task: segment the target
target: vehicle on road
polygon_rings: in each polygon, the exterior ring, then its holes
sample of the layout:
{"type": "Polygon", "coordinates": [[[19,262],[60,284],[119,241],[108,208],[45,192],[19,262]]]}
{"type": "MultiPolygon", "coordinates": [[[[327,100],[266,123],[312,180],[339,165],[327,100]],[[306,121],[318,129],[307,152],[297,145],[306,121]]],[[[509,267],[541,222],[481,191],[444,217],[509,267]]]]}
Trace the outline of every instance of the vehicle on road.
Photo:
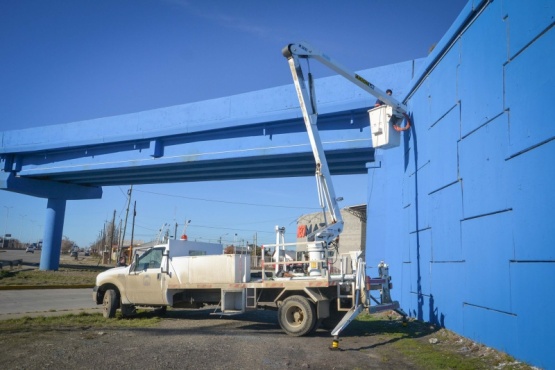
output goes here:
{"type": "Polygon", "coordinates": [[[25,252],[28,253],[34,253],[35,251],[35,247],[31,246],[30,246],[26,248],[25,252]]]}

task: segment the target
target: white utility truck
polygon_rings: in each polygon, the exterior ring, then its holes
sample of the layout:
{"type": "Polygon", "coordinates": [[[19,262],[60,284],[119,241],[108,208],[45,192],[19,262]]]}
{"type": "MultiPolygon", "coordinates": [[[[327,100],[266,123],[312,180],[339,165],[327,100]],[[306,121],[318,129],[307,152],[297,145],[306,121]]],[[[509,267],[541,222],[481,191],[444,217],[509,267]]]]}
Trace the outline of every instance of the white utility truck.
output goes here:
{"type": "MultiPolygon", "coordinates": [[[[301,59],[315,58],[386,103],[392,113],[386,122],[381,122],[380,135],[391,127],[397,131],[396,122],[406,115],[406,107],[376,88],[358,75],[349,72],[331,59],[307,44],[299,43],[286,46],[282,54],[288,59],[316,164],[316,177],[319,197],[326,221],[326,225],[307,236],[307,257],[300,262],[284,258],[286,249],[300,243],[284,243],[283,228],[276,227],[276,245],[262,245],[262,251],[269,248],[275,253],[276,261],[267,266],[263,262],[261,274],[251,276],[250,254],[224,254],[222,245],[181,240],[172,240],[135,254],[130,266],[110,269],[98,275],[92,297],[97,304],[102,304],[105,318],[114,317],[119,307],[123,315],[132,314],[137,306],[188,308],[215,306],[214,313],[220,315],[240,314],[248,310],[273,309],[277,311],[278,321],[283,331],[292,336],[305,336],[320,327],[331,330],[334,339],[331,348],[338,348],[338,335],[365,308],[371,313],[386,310],[394,310],[406,317],[396,301],[391,300],[390,290],[392,286],[387,265],[382,262],[378,265],[378,276],[374,278],[367,277],[362,252],[338,253],[337,240],[343,229],[343,222],[335,195],[325,155],[316,124],[317,115],[311,76],[308,90],[299,64],[301,59]],[[339,273],[331,273],[330,265],[332,258],[341,258],[339,273]],[[371,290],[378,290],[378,298],[371,295],[371,290]],[[284,254],[280,259],[280,250],[284,254]]],[[[388,143],[382,140],[379,145],[386,147],[388,143]]]]}

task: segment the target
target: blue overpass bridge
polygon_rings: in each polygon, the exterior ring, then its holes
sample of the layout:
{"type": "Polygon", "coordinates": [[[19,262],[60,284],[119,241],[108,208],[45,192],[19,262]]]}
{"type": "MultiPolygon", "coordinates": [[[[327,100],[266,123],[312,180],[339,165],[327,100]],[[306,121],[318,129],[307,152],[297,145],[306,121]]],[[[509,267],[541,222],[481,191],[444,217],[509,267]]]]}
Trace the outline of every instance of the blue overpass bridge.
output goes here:
{"type": "MultiPolygon", "coordinates": [[[[2,132],[0,151],[0,189],[48,199],[40,270],[58,270],[65,209],[67,200],[101,199],[103,186],[286,177],[310,176],[314,175],[314,161],[293,84],[284,86],[211,100],[124,115],[36,128],[2,132]]],[[[373,97],[339,76],[321,78],[316,81],[319,109],[318,125],[330,169],[332,175],[367,173],[366,164],[375,160],[375,152],[372,146],[367,110],[375,103],[373,97]]],[[[383,89],[391,88],[400,97],[412,77],[415,65],[413,61],[357,72],[383,89]]]]}

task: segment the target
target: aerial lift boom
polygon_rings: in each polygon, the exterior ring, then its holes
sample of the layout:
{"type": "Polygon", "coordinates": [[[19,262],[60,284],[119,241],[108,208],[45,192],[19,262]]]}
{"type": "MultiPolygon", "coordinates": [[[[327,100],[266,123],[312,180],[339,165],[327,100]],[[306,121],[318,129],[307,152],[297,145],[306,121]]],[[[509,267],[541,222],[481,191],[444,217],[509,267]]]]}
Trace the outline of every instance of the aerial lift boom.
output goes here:
{"type": "MultiPolygon", "coordinates": [[[[308,87],[303,75],[300,60],[311,58],[317,60],[385,103],[392,108],[391,113],[391,121],[395,130],[402,131],[408,128],[409,124],[406,106],[376,87],[361,76],[352,72],[317,49],[306,43],[293,43],[283,48],[282,53],[287,59],[289,64],[316,164],[316,177],[320,202],[326,218],[326,208],[331,213],[331,220],[325,220],[325,226],[309,236],[309,240],[324,242],[308,245],[309,257],[310,261],[322,260],[326,249],[336,241],[343,229],[343,222],[338,204],[340,198],[336,198],[325,154],[317,126],[317,110],[313,79],[309,72],[308,77],[308,87]],[[407,117],[407,126],[402,130],[395,122],[407,117]]],[[[363,280],[365,264],[358,255],[356,263],[356,292],[354,305],[332,332],[334,336],[333,348],[338,348],[337,335],[363,310],[365,306],[369,307],[371,298],[363,280]]],[[[405,318],[406,314],[398,308],[398,302],[391,302],[390,296],[384,300],[391,303],[390,307],[399,313],[405,318]]],[[[311,262],[309,272],[311,276],[320,276],[319,265],[315,268],[311,262]]],[[[389,285],[389,276],[380,274],[381,279],[389,285]]],[[[382,294],[389,293],[389,289],[383,289],[382,294]]],[[[381,263],[382,267],[387,265],[381,263]]]]}
{"type": "Polygon", "coordinates": [[[290,44],[283,48],[282,53],[289,61],[291,67],[292,63],[299,71],[292,72],[294,80],[296,75],[302,75],[299,59],[304,59],[313,58],[339,74],[393,108],[394,114],[399,118],[403,118],[407,111],[406,105],[398,101],[378,88],[361,76],[351,71],[324,53],[305,42],[297,42],[299,43],[290,44]]]}
{"type": "Polygon", "coordinates": [[[314,241],[323,241],[327,244],[334,242],[342,231],[343,227],[343,222],[337,202],[343,198],[336,198],[327,162],[317,126],[317,111],[314,87],[312,75],[308,73],[308,87],[303,75],[300,59],[312,58],[320,62],[393,108],[393,119],[401,119],[406,116],[407,110],[406,106],[376,87],[361,76],[350,71],[324,53],[306,43],[293,43],[283,48],[282,53],[288,61],[311,145],[316,163],[316,176],[320,203],[324,211],[324,218],[326,214],[326,209],[331,213],[331,221],[325,220],[325,227],[316,231],[314,241]]]}

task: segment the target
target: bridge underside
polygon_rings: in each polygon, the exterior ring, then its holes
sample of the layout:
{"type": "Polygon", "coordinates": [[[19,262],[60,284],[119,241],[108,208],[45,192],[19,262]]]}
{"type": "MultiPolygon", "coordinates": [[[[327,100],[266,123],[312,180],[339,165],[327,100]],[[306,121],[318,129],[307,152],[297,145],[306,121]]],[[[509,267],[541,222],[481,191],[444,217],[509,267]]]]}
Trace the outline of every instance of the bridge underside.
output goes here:
{"type": "MultiPolygon", "coordinates": [[[[135,168],[92,170],[86,172],[64,173],[31,177],[38,180],[45,180],[87,186],[106,186],[140,184],[210,181],[263,178],[297,177],[314,175],[315,170],[314,159],[311,153],[305,153],[264,156],[258,156],[251,158],[209,160],[200,162],[191,162],[144,166],[140,168],[135,168]]],[[[366,173],[366,163],[374,161],[374,148],[360,148],[352,150],[334,150],[326,153],[329,167],[332,175],[362,174],[366,173]]]]}
{"type": "MultiPolygon", "coordinates": [[[[300,118],[263,122],[242,126],[229,126],[214,130],[163,135],[146,138],[135,138],[109,143],[98,143],[50,148],[4,155],[6,174],[45,183],[73,185],[77,188],[121,185],[265,178],[312,176],[315,171],[315,162],[304,123],[300,118]]],[[[374,161],[374,151],[370,138],[368,117],[365,108],[323,115],[319,120],[318,126],[332,175],[366,174],[366,163],[374,161]]],[[[6,185],[5,190],[22,191],[6,185]]],[[[51,194],[56,197],[62,194],[51,194]]]]}

